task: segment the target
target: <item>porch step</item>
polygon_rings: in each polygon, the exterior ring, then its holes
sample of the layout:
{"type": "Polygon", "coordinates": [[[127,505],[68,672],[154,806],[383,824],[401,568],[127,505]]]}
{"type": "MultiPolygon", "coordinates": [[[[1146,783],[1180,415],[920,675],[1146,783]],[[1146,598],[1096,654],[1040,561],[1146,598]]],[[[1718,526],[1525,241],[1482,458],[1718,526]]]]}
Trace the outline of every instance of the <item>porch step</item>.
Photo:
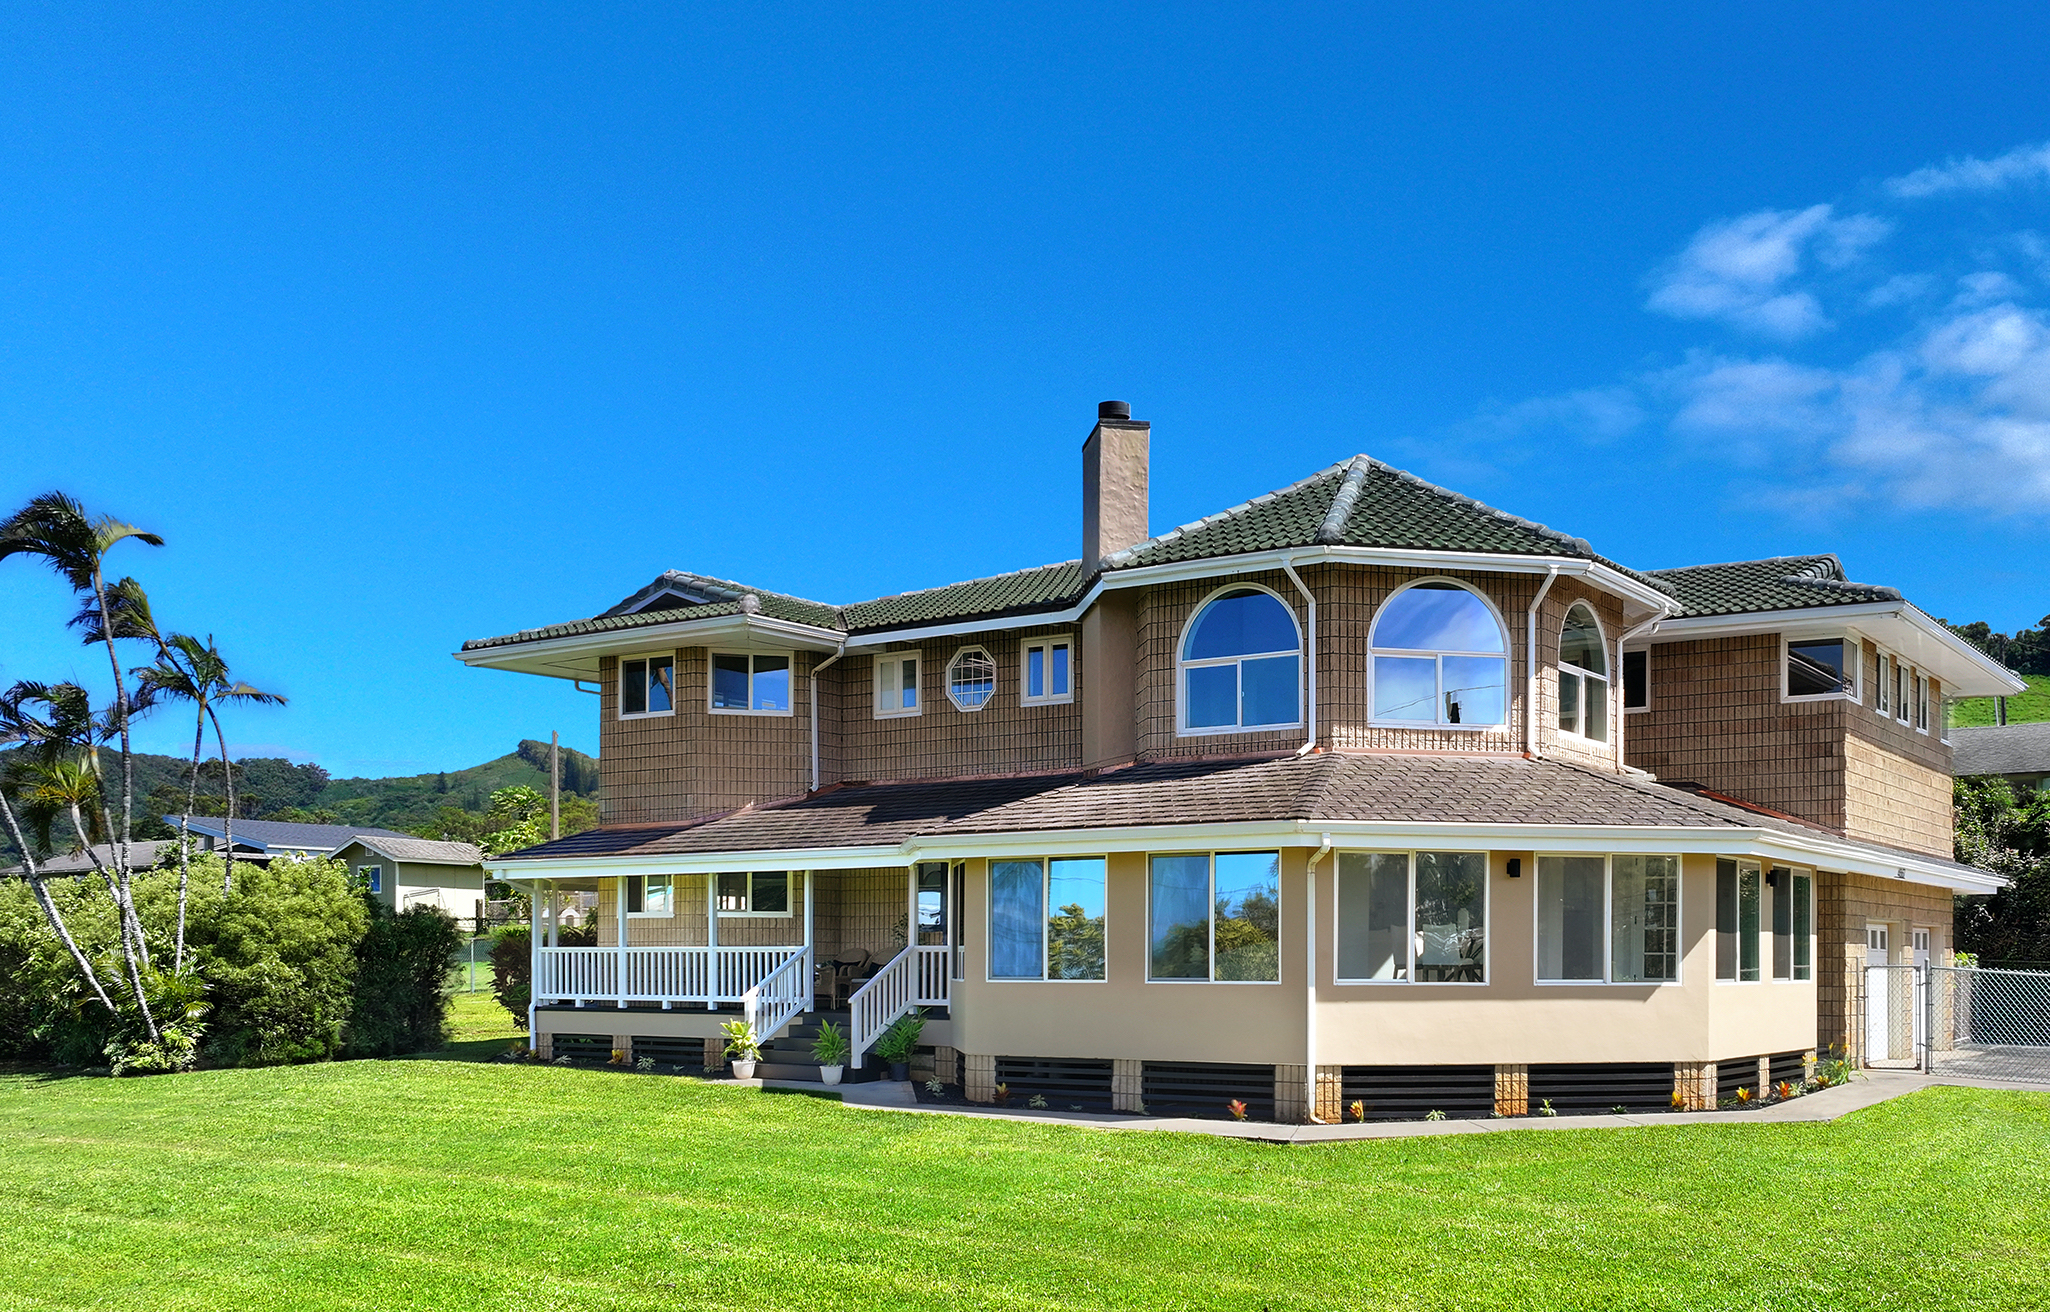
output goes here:
{"type": "MultiPolygon", "coordinates": [[[[757,1077],[762,1078],[817,1083],[823,1083],[819,1064],[810,1060],[799,1061],[790,1056],[776,1056],[765,1050],[762,1061],[757,1065],[757,1077]]],[[[863,1070],[845,1069],[842,1078],[843,1085],[876,1081],[884,1072],[879,1071],[872,1060],[863,1070]]]]}

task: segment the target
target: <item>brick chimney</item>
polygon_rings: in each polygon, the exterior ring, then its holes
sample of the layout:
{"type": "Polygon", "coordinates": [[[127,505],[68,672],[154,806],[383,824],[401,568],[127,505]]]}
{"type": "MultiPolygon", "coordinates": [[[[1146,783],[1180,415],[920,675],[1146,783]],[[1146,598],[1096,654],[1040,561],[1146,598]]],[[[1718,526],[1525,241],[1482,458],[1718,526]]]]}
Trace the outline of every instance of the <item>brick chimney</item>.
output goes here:
{"type": "Polygon", "coordinates": [[[1148,475],[1150,423],[1132,420],[1129,403],[1120,401],[1100,402],[1098,422],[1083,446],[1083,545],[1081,559],[1084,576],[1091,577],[1098,573],[1103,556],[1146,540],[1149,535],[1148,475]]]}

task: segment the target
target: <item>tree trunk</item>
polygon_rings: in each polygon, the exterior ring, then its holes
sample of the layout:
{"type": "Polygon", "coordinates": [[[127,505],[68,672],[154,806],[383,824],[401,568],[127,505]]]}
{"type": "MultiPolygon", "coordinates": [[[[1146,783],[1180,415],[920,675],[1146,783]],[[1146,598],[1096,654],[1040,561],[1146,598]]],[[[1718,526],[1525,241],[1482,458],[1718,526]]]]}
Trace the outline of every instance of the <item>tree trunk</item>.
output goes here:
{"type": "Polygon", "coordinates": [[[185,949],[185,938],[189,876],[189,817],[196,805],[197,773],[203,748],[203,735],[205,724],[205,702],[201,700],[196,719],[192,772],[189,781],[188,806],[180,817],[179,844],[180,865],[174,974],[182,974],[185,949]]]}
{"type": "Polygon", "coordinates": [[[67,950],[96,996],[112,1015],[118,1016],[118,1010],[112,1002],[96,973],[66,926],[43,882],[32,852],[27,844],[11,806],[4,794],[0,792],[0,815],[4,817],[9,836],[22,853],[24,873],[37,901],[53,931],[67,950]]]}
{"type": "MultiPolygon", "coordinates": [[[[118,836],[110,831],[110,842],[115,858],[115,866],[122,889],[121,903],[133,924],[134,940],[146,966],[148,962],[148,951],[139,921],[135,916],[130,891],[132,860],[133,759],[129,719],[130,705],[119,660],[103,576],[96,563],[93,576],[94,595],[101,615],[103,644],[109,657],[117,708],[122,766],[122,822],[118,836]]],[[[144,1015],[155,1042],[155,1028],[144,1005],[144,1015]]],[[[130,973],[135,974],[135,964],[130,961],[130,973]]]]}
{"type": "Polygon", "coordinates": [[[94,851],[77,805],[73,803],[69,808],[75,831],[86,849],[89,858],[116,891],[114,896],[121,927],[123,960],[138,1009],[151,1043],[160,1042],[160,1035],[148,1005],[136,949],[140,946],[141,932],[138,920],[133,913],[130,891],[124,882],[117,885],[94,851]]]}
{"type": "Polygon", "coordinates": [[[213,708],[210,704],[204,709],[216,732],[217,743],[224,769],[224,784],[226,797],[224,836],[225,859],[223,892],[226,896],[232,891],[234,863],[233,838],[233,822],[236,805],[232,768],[226,749],[224,735],[213,708]]]}

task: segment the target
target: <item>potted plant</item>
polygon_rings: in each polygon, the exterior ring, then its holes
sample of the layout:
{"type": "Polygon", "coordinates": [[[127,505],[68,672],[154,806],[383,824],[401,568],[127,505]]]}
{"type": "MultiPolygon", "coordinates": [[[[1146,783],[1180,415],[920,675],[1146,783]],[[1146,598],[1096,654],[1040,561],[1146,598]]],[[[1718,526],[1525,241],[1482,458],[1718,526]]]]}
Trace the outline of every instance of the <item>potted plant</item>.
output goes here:
{"type": "Polygon", "coordinates": [[[874,1050],[878,1059],[888,1063],[892,1080],[902,1081],[909,1079],[909,1061],[919,1042],[925,1021],[921,1010],[915,1010],[901,1017],[889,1027],[877,1041],[874,1050]]]}
{"type": "Polygon", "coordinates": [[[832,1021],[822,1023],[812,1045],[812,1057],[819,1063],[822,1082],[829,1086],[838,1085],[842,1079],[849,1047],[845,1033],[832,1021]]]}
{"type": "Polygon", "coordinates": [[[721,1022],[720,1029],[725,1038],[724,1054],[732,1059],[732,1067],[735,1078],[745,1080],[754,1078],[756,1065],[760,1057],[760,1045],[752,1024],[745,1020],[721,1022]]]}

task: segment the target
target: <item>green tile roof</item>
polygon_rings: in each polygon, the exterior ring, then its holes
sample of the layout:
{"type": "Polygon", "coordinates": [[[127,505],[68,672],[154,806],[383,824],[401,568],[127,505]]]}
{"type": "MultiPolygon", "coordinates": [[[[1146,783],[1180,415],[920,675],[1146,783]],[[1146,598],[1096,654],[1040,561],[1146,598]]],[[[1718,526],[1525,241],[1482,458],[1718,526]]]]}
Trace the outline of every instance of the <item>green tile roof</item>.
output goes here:
{"type": "Polygon", "coordinates": [[[1682,616],[1726,615],[1902,600],[1897,589],[1848,581],[1840,561],[1833,554],[1784,557],[1646,571],[1647,576],[1663,586],[1682,602],[1682,616]]]}
{"type": "Polygon", "coordinates": [[[1000,615],[1024,614],[1036,610],[1059,610],[1076,603],[1087,589],[1079,561],[1070,561],[848,605],[841,610],[844,626],[852,633],[1000,615]]]}

